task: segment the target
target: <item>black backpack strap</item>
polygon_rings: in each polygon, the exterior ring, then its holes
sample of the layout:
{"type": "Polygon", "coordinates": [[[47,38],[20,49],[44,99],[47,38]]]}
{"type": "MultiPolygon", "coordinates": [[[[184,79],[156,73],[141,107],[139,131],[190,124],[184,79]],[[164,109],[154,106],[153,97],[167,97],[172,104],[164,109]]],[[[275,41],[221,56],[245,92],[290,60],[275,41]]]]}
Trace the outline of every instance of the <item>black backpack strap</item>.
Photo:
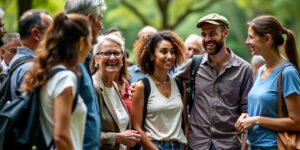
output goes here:
{"type": "Polygon", "coordinates": [[[3,75],[3,80],[0,87],[0,92],[2,96],[0,99],[1,99],[0,104],[0,108],[2,108],[7,101],[11,100],[11,94],[10,90],[11,82],[11,77],[13,73],[18,67],[27,62],[28,62],[32,61],[33,57],[29,56],[24,56],[17,59],[17,60],[13,62],[7,72],[7,74],[3,75]]]}
{"type": "Polygon", "coordinates": [[[175,77],[175,80],[180,93],[182,98],[183,98],[183,90],[184,92],[183,87],[183,81],[179,78],[175,77]]]}
{"type": "MultiPolygon", "coordinates": [[[[183,100],[183,96],[184,92],[183,94],[184,91],[183,86],[183,82],[180,78],[176,77],[175,76],[175,80],[178,88],[181,95],[182,100],[183,100]]],[[[181,126],[184,131],[184,119],[182,119],[182,125],[181,126]]],[[[183,112],[182,115],[183,117],[183,112]]]]}
{"type": "Polygon", "coordinates": [[[81,77],[77,77],[77,87],[74,99],[72,106],[72,113],[73,113],[75,109],[78,102],[79,88],[80,90],[81,85],[81,81],[82,81],[81,77]]]}
{"type": "Polygon", "coordinates": [[[189,96],[187,104],[188,104],[189,108],[188,112],[191,112],[192,107],[194,103],[195,93],[195,81],[196,75],[198,70],[203,57],[203,55],[194,55],[192,59],[192,60],[190,68],[190,90],[192,91],[189,91],[189,96]]]}
{"type": "Polygon", "coordinates": [[[15,70],[20,66],[25,63],[28,62],[32,61],[33,59],[33,57],[31,56],[24,56],[17,59],[17,60],[12,63],[8,71],[8,72],[11,76],[14,71],[15,70]]]}
{"type": "Polygon", "coordinates": [[[143,115],[142,124],[142,128],[144,128],[145,120],[147,112],[147,106],[148,100],[151,90],[151,86],[149,81],[148,78],[144,77],[145,78],[140,79],[144,84],[144,100],[143,115]]]}
{"type": "Polygon", "coordinates": [[[193,85],[195,82],[195,80],[196,74],[199,68],[200,62],[201,64],[202,58],[204,56],[200,55],[194,55],[192,59],[190,73],[190,79],[193,85]]]}

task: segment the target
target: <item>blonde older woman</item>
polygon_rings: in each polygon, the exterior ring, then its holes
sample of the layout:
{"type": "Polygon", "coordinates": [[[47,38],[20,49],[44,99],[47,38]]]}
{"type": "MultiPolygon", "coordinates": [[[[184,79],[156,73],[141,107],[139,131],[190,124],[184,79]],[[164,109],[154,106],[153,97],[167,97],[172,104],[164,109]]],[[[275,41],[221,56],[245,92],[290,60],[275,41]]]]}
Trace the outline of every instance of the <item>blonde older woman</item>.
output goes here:
{"type": "Polygon", "coordinates": [[[96,72],[93,76],[93,80],[99,102],[101,120],[102,124],[101,143],[101,149],[112,150],[123,150],[134,145],[140,141],[140,134],[134,130],[130,130],[130,121],[129,114],[124,104],[118,91],[118,88],[114,81],[113,81],[118,73],[123,64],[122,62],[123,54],[124,41],[120,37],[113,34],[107,34],[99,37],[98,42],[94,48],[95,62],[98,67],[96,72]]]}

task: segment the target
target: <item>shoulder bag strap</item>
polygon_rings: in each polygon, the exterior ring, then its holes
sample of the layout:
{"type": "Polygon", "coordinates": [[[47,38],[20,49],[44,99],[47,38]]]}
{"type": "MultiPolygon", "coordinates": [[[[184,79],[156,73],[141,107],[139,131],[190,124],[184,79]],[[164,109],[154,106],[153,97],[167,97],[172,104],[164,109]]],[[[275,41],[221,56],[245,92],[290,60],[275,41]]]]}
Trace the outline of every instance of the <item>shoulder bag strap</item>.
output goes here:
{"type": "Polygon", "coordinates": [[[282,86],[281,88],[282,82],[282,74],[285,68],[289,66],[294,66],[292,65],[287,65],[283,67],[282,68],[279,73],[278,78],[278,84],[277,82],[278,86],[278,96],[277,94],[278,98],[278,117],[281,118],[283,117],[282,106],[283,101],[282,98],[282,90],[281,92],[282,86]]]}

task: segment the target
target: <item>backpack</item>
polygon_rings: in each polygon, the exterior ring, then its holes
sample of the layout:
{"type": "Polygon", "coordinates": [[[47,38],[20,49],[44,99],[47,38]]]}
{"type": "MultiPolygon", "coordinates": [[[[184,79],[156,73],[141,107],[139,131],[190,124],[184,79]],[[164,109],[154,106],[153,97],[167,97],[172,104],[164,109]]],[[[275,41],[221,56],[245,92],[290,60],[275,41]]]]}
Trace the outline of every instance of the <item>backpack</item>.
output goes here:
{"type": "MultiPolygon", "coordinates": [[[[30,150],[35,147],[42,150],[49,149],[54,146],[54,142],[53,137],[50,144],[46,144],[43,136],[40,122],[39,117],[39,108],[40,102],[39,91],[38,89],[34,91],[26,94],[24,92],[21,96],[20,94],[19,98],[7,103],[0,111],[0,150],[16,150],[20,149],[25,150],[30,150]]],[[[57,73],[67,69],[61,68],[56,68],[51,70],[48,75],[48,79],[55,75],[57,73]]],[[[77,103],[78,92],[78,88],[80,83],[79,80],[76,93],[73,101],[72,108],[72,112],[74,111],[77,103]]],[[[80,78],[76,79],[80,80],[80,78]]]]}
{"type": "Polygon", "coordinates": [[[0,96],[1,94],[0,101],[0,109],[8,102],[6,101],[11,101],[11,92],[10,88],[11,82],[11,77],[14,71],[20,66],[25,63],[32,61],[33,58],[30,56],[23,56],[25,57],[21,57],[14,62],[11,66],[7,73],[2,73],[0,76],[1,83],[0,90],[0,96]]]}
{"type": "Polygon", "coordinates": [[[192,59],[190,71],[190,80],[189,84],[190,86],[186,89],[187,91],[187,96],[188,94],[187,100],[188,110],[188,114],[192,113],[191,112],[192,107],[194,103],[195,93],[195,79],[197,72],[199,68],[200,62],[201,64],[202,58],[204,56],[200,55],[194,55],[192,59]]]}

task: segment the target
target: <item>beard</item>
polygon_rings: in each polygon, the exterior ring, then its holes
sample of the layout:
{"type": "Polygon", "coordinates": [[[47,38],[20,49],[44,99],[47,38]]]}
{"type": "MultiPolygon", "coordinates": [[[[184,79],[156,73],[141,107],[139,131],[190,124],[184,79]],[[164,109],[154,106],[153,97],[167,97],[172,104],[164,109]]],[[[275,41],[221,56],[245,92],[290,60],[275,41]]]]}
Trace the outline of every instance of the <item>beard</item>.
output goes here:
{"type": "Polygon", "coordinates": [[[221,38],[221,39],[217,41],[213,41],[215,44],[216,45],[214,49],[208,49],[207,46],[207,42],[204,42],[203,45],[205,50],[209,55],[213,55],[218,54],[221,50],[224,44],[223,38],[223,34],[221,38]]]}

